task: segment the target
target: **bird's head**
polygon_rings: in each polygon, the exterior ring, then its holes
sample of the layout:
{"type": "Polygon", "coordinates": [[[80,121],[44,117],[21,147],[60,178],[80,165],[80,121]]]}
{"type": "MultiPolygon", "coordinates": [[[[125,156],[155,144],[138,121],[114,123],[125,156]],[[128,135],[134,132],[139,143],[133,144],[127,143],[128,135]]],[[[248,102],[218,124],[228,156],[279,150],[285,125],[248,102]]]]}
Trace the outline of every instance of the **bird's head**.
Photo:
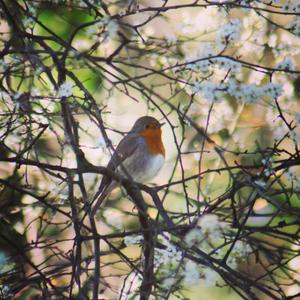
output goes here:
{"type": "Polygon", "coordinates": [[[145,116],[138,119],[133,126],[130,132],[132,133],[151,134],[161,134],[161,127],[163,124],[153,117],[149,116],[145,116]]]}

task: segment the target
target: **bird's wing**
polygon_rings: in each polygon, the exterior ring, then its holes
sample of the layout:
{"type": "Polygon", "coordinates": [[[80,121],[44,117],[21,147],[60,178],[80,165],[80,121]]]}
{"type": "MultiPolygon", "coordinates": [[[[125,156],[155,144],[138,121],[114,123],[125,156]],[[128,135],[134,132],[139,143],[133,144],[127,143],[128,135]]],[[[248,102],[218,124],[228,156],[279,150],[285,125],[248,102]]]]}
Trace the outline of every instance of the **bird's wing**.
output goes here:
{"type": "MultiPolygon", "coordinates": [[[[129,157],[135,152],[138,147],[139,142],[140,142],[136,135],[128,135],[123,139],[122,139],[116,148],[114,153],[107,166],[107,168],[113,171],[117,170],[118,165],[119,167],[123,161],[129,157]]],[[[103,191],[112,181],[110,178],[104,175],[101,182],[97,192],[94,197],[95,201],[103,191]]]]}
{"type": "Polygon", "coordinates": [[[107,168],[111,169],[111,170],[115,171],[117,167],[119,167],[122,162],[133,154],[137,148],[139,143],[140,143],[140,140],[137,135],[133,134],[129,134],[131,135],[127,135],[124,139],[122,139],[116,148],[114,153],[107,166],[107,168]]]}

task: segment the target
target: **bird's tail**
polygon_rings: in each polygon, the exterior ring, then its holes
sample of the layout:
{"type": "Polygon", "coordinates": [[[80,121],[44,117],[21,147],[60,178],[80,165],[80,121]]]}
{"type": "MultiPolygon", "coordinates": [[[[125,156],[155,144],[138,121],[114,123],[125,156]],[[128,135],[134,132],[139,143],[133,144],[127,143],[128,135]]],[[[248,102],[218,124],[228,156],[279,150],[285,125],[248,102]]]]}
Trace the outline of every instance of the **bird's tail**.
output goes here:
{"type": "Polygon", "coordinates": [[[107,186],[101,193],[96,193],[91,204],[92,206],[94,202],[95,203],[91,210],[91,216],[94,217],[97,211],[103,202],[111,192],[113,190],[109,187],[111,186],[107,186]]]}
{"type": "Polygon", "coordinates": [[[105,187],[106,188],[99,189],[93,198],[93,199],[90,205],[91,210],[91,214],[92,218],[96,213],[99,208],[103,202],[112,191],[117,187],[117,183],[114,181],[112,181],[112,182],[105,187]],[[94,203],[94,207],[93,205],[94,203]]]}

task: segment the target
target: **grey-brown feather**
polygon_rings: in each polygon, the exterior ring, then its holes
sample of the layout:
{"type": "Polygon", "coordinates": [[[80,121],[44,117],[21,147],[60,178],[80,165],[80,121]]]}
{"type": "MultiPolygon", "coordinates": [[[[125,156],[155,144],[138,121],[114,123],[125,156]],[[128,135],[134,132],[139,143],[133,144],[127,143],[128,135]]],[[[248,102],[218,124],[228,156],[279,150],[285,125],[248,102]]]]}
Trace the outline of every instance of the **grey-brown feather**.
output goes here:
{"type": "MultiPolygon", "coordinates": [[[[156,119],[150,116],[145,116],[138,119],[133,126],[129,133],[126,137],[122,139],[116,148],[114,153],[112,157],[108,163],[107,168],[114,171],[119,167],[123,161],[131,156],[135,151],[138,147],[139,143],[142,147],[143,146],[138,156],[145,157],[145,150],[147,151],[146,145],[144,139],[140,137],[138,133],[145,129],[146,126],[153,123],[158,122],[156,119]]],[[[105,187],[109,185],[113,181],[109,177],[103,176],[99,187],[94,197],[93,202],[104,191],[105,187]]],[[[126,170],[130,174],[132,170],[126,170]]],[[[133,163],[135,166],[138,162],[133,163]]]]}
{"type": "MultiPolygon", "coordinates": [[[[155,118],[148,116],[144,116],[137,120],[128,134],[124,139],[122,139],[116,148],[114,153],[107,165],[108,170],[114,171],[131,180],[139,182],[144,182],[150,180],[152,176],[147,176],[145,170],[151,163],[149,160],[149,151],[145,141],[139,134],[146,126],[155,122],[159,123],[155,118]]],[[[92,214],[96,214],[95,213],[103,201],[112,190],[118,186],[118,183],[107,176],[104,175],[102,179],[99,187],[93,199],[92,204],[97,201],[92,211],[92,214]]]]}
{"type": "MultiPolygon", "coordinates": [[[[136,134],[129,134],[125,137],[127,138],[122,139],[116,148],[115,151],[107,165],[107,169],[114,171],[118,168],[125,159],[129,157],[134,153],[138,146],[140,137],[136,134]]],[[[112,179],[107,176],[104,175],[102,179],[99,187],[96,194],[95,195],[93,201],[99,197],[99,196],[104,190],[112,181],[112,179]]]]}

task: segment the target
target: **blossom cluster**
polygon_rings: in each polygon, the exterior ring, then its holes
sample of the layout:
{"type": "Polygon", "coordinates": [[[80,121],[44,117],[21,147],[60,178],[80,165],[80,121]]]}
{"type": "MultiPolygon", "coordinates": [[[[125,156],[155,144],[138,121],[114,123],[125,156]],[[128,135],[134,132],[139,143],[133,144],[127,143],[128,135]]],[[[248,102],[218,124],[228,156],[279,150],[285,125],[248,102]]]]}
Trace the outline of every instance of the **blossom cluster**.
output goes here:
{"type": "Polygon", "coordinates": [[[217,34],[216,40],[217,48],[223,48],[229,44],[233,43],[239,40],[240,35],[241,31],[241,23],[239,19],[232,19],[227,23],[220,28],[217,34]]]}
{"type": "Polygon", "coordinates": [[[205,81],[203,82],[197,81],[193,84],[191,88],[188,87],[188,92],[192,94],[199,94],[209,101],[214,102],[222,100],[228,95],[233,97],[242,102],[247,103],[253,103],[257,102],[263,98],[261,97],[268,97],[272,99],[277,98],[282,94],[283,90],[281,85],[276,83],[270,83],[260,86],[253,84],[248,84],[239,82],[233,79],[229,81],[224,83],[215,83],[211,81],[205,81]]]}
{"type": "Polygon", "coordinates": [[[125,236],[124,240],[124,244],[128,247],[136,244],[140,244],[143,240],[143,237],[140,235],[127,235],[129,236],[125,236]]]}
{"type": "Polygon", "coordinates": [[[290,57],[286,57],[284,60],[277,65],[277,68],[285,71],[294,71],[295,69],[295,64],[294,60],[290,57]]]}
{"type": "Polygon", "coordinates": [[[291,2],[293,1],[285,1],[285,2],[282,6],[282,10],[284,10],[286,12],[292,12],[299,13],[300,11],[300,4],[298,3],[293,2],[295,1],[291,2]]]}
{"type": "Polygon", "coordinates": [[[251,252],[251,248],[248,243],[245,242],[241,240],[239,240],[235,242],[234,246],[229,255],[227,261],[227,265],[229,265],[232,269],[236,269],[238,266],[238,262],[241,261],[245,260],[251,252]]]}
{"type": "Polygon", "coordinates": [[[221,238],[222,240],[223,231],[227,229],[227,224],[223,222],[219,221],[218,216],[217,216],[213,214],[208,214],[201,217],[200,217],[197,223],[197,226],[188,232],[185,237],[185,241],[189,247],[193,246],[194,245],[198,245],[208,241],[214,243],[219,242],[221,238]]]}
{"type": "Polygon", "coordinates": [[[2,58],[0,61],[0,73],[5,72],[7,70],[8,66],[8,65],[2,58]]]}
{"type": "Polygon", "coordinates": [[[58,97],[70,97],[73,93],[73,86],[72,82],[68,81],[65,81],[59,88],[57,94],[58,97]]]}
{"type": "Polygon", "coordinates": [[[293,184],[296,189],[300,189],[300,178],[296,172],[295,170],[291,169],[290,169],[285,172],[285,175],[287,179],[292,186],[293,184]]]}
{"type": "Polygon", "coordinates": [[[296,21],[290,23],[289,26],[290,30],[297,36],[300,36],[300,23],[297,19],[296,21]]]}
{"type": "Polygon", "coordinates": [[[234,76],[235,76],[241,71],[241,67],[242,67],[241,63],[232,59],[230,59],[226,57],[214,57],[210,58],[213,54],[211,53],[204,57],[203,54],[197,59],[196,57],[192,57],[192,61],[187,63],[188,67],[188,69],[194,72],[201,73],[205,75],[211,72],[219,70],[225,70],[226,72],[230,71],[230,73],[234,76]]]}
{"type": "Polygon", "coordinates": [[[267,158],[262,159],[262,163],[264,167],[264,170],[263,171],[265,176],[271,176],[269,175],[274,174],[273,165],[273,158],[271,157],[267,158]]]}
{"type": "MultiPolygon", "coordinates": [[[[166,233],[165,233],[158,235],[158,240],[162,245],[162,247],[158,248],[157,246],[155,249],[155,254],[154,258],[155,266],[159,267],[159,266],[163,265],[172,264],[178,262],[182,259],[182,251],[178,250],[176,246],[171,242],[170,235],[166,233]]],[[[127,236],[124,238],[124,242],[126,246],[131,246],[137,244],[141,244],[144,238],[140,235],[130,235],[132,236],[127,236]]]]}
{"type": "Polygon", "coordinates": [[[119,27],[117,21],[109,18],[110,17],[103,17],[102,19],[93,25],[89,26],[89,27],[86,32],[89,36],[91,35],[95,35],[101,37],[102,35],[102,30],[104,34],[102,39],[107,41],[110,40],[114,38],[117,32],[119,27]]]}
{"type": "Polygon", "coordinates": [[[170,264],[179,263],[181,260],[183,255],[182,251],[177,248],[171,241],[169,235],[165,234],[162,234],[158,236],[158,240],[166,247],[162,248],[155,248],[155,253],[154,260],[155,266],[159,266],[163,264],[166,265],[166,264],[170,264]]]}
{"type": "Polygon", "coordinates": [[[199,271],[200,269],[197,263],[193,262],[195,261],[188,260],[185,264],[184,273],[185,274],[184,279],[184,284],[188,286],[192,286],[198,284],[200,279],[200,273],[199,271]]]}
{"type": "Polygon", "coordinates": [[[29,16],[26,16],[23,21],[23,26],[24,24],[25,29],[32,29],[34,26],[36,22],[33,17],[35,17],[37,13],[36,8],[34,6],[30,5],[29,4],[28,9],[29,16]]]}
{"type": "MultiPolygon", "coordinates": [[[[185,241],[188,247],[196,246],[202,248],[200,249],[218,259],[223,259],[229,250],[228,244],[225,244],[224,234],[230,230],[226,223],[220,221],[216,215],[212,214],[207,214],[200,217],[195,228],[188,232],[185,237],[185,241]]],[[[218,277],[216,272],[210,268],[197,265],[194,261],[187,260],[185,264],[185,274],[184,281],[190,285],[198,284],[199,278],[204,278],[207,285],[215,285],[218,277]]],[[[230,254],[227,259],[227,265],[233,268],[237,268],[238,262],[246,257],[250,253],[251,249],[244,241],[239,240],[234,243],[234,247],[230,250],[230,254]]]]}
{"type": "Polygon", "coordinates": [[[297,125],[300,125],[300,112],[296,112],[295,117],[295,121],[297,125]]]}

